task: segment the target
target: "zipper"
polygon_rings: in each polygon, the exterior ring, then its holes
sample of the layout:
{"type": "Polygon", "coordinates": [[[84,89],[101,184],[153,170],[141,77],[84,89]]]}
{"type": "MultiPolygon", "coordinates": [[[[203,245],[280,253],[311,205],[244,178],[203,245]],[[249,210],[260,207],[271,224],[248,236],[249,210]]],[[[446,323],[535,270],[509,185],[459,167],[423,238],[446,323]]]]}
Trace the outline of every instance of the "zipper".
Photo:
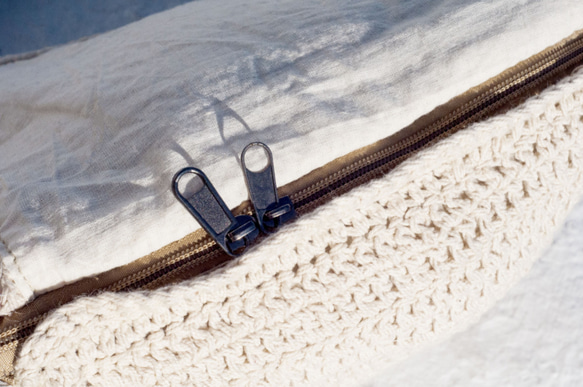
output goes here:
{"type": "Polygon", "coordinates": [[[255,142],[246,146],[241,155],[241,162],[249,197],[254,209],[254,218],[249,215],[241,215],[235,216],[229,209],[208,178],[201,170],[193,167],[185,168],[176,173],[173,179],[172,189],[175,196],[193,216],[212,239],[230,256],[240,255],[258,236],[260,232],[267,233],[273,232],[283,224],[295,217],[294,207],[289,197],[279,198],[275,177],[272,152],[266,144],[259,142],[255,142]],[[250,153],[256,156],[251,160],[255,167],[249,168],[247,159],[250,153]],[[260,151],[261,155],[253,150],[260,151]]]}
{"type": "Polygon", "coordinates": [[[270,233],[274,232],[282,225],[295,217],[295,213],[294,206],[289,196],[279,198],[275,176],[272,153],[268,146],[260,142],[255,142],[246,146],[242,152],[241,157],[241,162],[249,197],[254,209],[255,216],[259,229],[264,233],[270,233]],[[248,165],[254,165],[250,169],[248,165]],[[247,156],[251,153],[251,157],[247,156]]]}
{"type": "Polygon", "coordinates": [[[196,219],[212,239],[230,256],[238,255],[255,240],[259,233],[257,225],[250,215],[235,216],[228,208],[207,177],[201,170],[190,167],[181,170],[173,177],[173,191],[175,196],[196,219]],[[191,178],[181,189],[180,184],[190,176],[191,178]],[[185,197],[185,191],[190,191],[189,198],[185,197]]]}
{"type": "Polygon", "coordinates": [[[276,231],[282,224],[311,211],[329,200],[371,180],[384,175],[408,157],[471,124],[508,110],[570,73],[577,66],[583,64],[583,32],[578,32],[563,41],[520,63],[488,81],[451,100],[390,137],[346,155],[314,171],[300,179],[277,189],[271,152],[265,144],[257,143],[249,144],[242,153],[242,166],[250,200],[230,211],[205,174],[196,168],[185,168],[174,176],[172,188],[177,198],[204,228],[184,238],[132,263],[96,276],[78,281],[40,296],[31,302],[0,321],[0,380],[10,383],[13,377],[14,360],[20,346],[50,311],[80,295],[106,291],[126,291],[138,289],[152,289],[198,275],[223,264],[253,243],[259,243],[263,235],[276,231]],[[255,169],[252,156],[257,150],[265,152],[263,166],[255,169]]]}

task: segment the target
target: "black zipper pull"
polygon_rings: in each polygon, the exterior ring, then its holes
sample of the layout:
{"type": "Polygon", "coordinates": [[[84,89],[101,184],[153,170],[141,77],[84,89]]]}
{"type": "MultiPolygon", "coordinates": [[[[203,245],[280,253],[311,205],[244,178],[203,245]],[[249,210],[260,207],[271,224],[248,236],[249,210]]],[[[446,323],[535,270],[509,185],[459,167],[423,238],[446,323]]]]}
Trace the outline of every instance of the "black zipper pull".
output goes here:
{"type": "Polygon", "coordinates": [[[272,232],[282,224],[295,217],[295,211],[292,203],[289,197],[278,198],[277,185],[276,185],[272,154],[268,146],[260,142],[255,142],[246,146],[241,155],[241,162],[250,198],[256,213],[256,219],[260,229],[264,232],[272,232]],[[248,165],[251,165],[253,170],[249,169],[248,165]]]}
{"type": "Polygon", "coordinates": [[[234,256],[242,253],[245,248],[250,245],[259,234],[259,230],[252,217],[247,215],[234,216],[219,195],[205,174],[198,169],[190,167],[179,171],[173,178],[173,192],[176,197],[196,219],[200,224],[229,255],[234,256]],[[194,175],[182,184],[179,183],[187,175],[194,175]]]}

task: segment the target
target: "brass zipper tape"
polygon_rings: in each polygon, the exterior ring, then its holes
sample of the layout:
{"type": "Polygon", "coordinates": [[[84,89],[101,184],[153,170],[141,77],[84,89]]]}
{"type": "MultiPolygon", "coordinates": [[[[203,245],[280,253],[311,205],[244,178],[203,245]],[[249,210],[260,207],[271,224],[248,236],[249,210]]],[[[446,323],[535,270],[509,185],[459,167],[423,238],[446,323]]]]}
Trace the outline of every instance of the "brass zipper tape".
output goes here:
{"type": "MultiPolygon", "coordinates": [[[[568,74],[578,65],[583,64],[583,32],[578,32],[556,45],[534,56],[441,106],[392,136],[342,157],[279,189],[280,196],[290,196],[297,213],[301,215],[309,212],[325,202],[373,179],[382,176],[411,155],[460,130],[471,124],[508,110],[568,74]]],[[[11,383],[15,356],[19,347],[50,311],[80,295],[106,291],[116,292],[140,289],[154,289],[183,279],[190,278],[220,265],[231,259],[201,229],[182,240],[171,244],[137,261],[91,278],[87,278],[40,296],[11,315],[2,318],[0,325],[0,379],[11,383]]],[[[232,211],[235,215],[251,213],[251,205],[245,202],[232,211]]]]}

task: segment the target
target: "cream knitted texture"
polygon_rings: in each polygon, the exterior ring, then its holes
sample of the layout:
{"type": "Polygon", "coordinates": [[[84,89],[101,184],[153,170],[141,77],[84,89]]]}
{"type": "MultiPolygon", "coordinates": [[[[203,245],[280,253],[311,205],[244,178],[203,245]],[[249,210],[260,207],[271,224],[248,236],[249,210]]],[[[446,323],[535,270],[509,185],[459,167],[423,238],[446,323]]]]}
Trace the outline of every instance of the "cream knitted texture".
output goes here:
{"type": "Polygon", "coordinates": [[[525,273],[551,240],[570,208],[578,201],[583,185],[583,70],[506,114],[468,128],[409,159],[391,173],[334,200],[277,233],[239,259],[207,275],[156,291],[99,295],[81,298],[52,313],[25,343],[16,364],[16,382],[22,385],[187,385],[214,386],[357,385],[391,362],[472,322],[525,273]]]}

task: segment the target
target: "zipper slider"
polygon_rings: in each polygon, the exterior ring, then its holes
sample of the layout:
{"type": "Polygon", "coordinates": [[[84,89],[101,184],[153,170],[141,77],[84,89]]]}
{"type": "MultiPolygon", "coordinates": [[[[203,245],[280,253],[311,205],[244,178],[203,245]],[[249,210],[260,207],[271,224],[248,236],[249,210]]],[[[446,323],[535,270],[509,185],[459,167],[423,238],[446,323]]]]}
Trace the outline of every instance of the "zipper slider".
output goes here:
{"type": "Polygon", "coordinates": [[[247,145],[242,152],[241,157],[241,163],[250,199],[254,207],[256,215],[256,220],[259,227],[263,232],[272,232],[284,223],[295,217],[295,212],[293,204],[288,196],[279,199],[276,185],[272,154],[269,148],[266,144],[259,142],[254,142],[247,145]],[[249,169],[248,165],[253,168],[249,169]]]}
{"type": "Polygon", "coordinates": [[[176,197],[196,219],[206,231],[226,253],[232,256],[241,254],[245,248],[249,246],[260,232],[252,217],[247,215],[234,216],[215,189],[205,174],[197,168],[189,167],[179,171],[173,178],[173,192],[176,197]],[[187,181],[180,182],[188,175],[192,175],[187,181]]]}

